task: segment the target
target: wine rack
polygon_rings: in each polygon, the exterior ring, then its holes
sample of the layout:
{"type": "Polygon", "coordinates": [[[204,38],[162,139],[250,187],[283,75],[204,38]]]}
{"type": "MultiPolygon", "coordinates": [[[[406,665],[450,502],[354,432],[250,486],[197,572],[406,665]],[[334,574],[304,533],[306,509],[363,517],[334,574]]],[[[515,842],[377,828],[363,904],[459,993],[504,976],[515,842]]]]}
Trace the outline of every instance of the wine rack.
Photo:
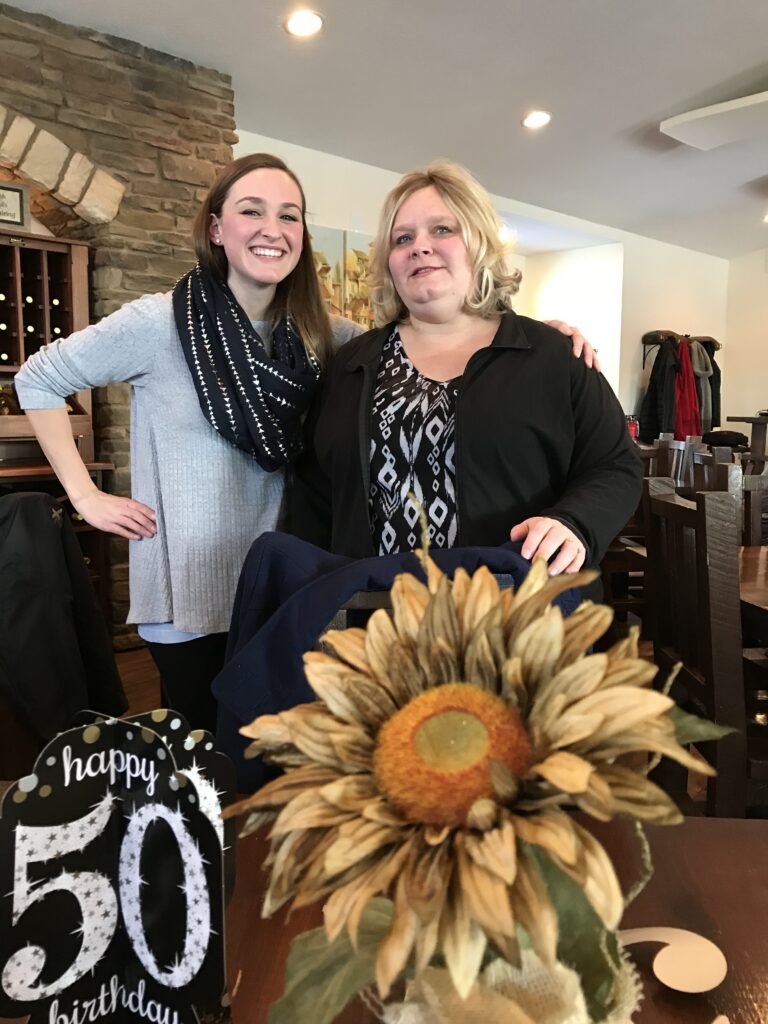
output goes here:
{"type": "MultiPolygon", "coordinates": [[[[26,359],[48,343],[87,326],[89,321],[87,272],[88,248],[84,242],[0,230],[0,447],[0,464],[8,455],[8,446],[1,443],[13,439],[28,439],[34,437],[27,417],[19,411],[12,389],[12,376],[26,359]]],[[[69,422],[81,453],[86,460],[94,459],[91,392],[82,391],[68,399],[69,422]]]]}

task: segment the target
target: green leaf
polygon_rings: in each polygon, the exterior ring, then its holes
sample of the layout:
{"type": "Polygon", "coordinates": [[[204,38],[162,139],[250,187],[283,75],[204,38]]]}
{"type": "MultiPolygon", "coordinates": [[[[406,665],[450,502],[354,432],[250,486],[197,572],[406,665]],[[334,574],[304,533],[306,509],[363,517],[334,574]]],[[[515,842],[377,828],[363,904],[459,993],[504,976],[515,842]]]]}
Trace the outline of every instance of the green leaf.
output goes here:
{"type": "Polygon", "coordinates": [[[603,1021],[610,1012],[616,979],[621,965],[616,935],[606,929],[579,885],[561,870],[544,850],[534,845],[522,843],[528,856],[535,864],[547,888],[551,902],[557,914],[559,933],[557,952],[558,960],[575,971],[579,976],[590,1018],[594,1021],[603,1021]]]}
{"type": "Polygon", "coordinates": [[[283,996],[270,1007],[267,1024],[295,1024],[306,1021],[315,1024],[331,1024],[354,997],[374,981],[377,950],[391,923],[393,910],[391,901],[379,897],[370,901],[362,915],[358,935],[358,947],[354,949],[347,934],[343,931],[330,945],[323,927],[300,934],[293,940],[286,968],[286,983],[283,996]]]}
{"type": "Polygon", "coordinates": [[[720,739],[738,730],[731,727],[718,725],[706,719],[700,718],[677,707],[672,707],[668,713],[674,724],[677,742],[682,746],[693,743],[720,739]]]}

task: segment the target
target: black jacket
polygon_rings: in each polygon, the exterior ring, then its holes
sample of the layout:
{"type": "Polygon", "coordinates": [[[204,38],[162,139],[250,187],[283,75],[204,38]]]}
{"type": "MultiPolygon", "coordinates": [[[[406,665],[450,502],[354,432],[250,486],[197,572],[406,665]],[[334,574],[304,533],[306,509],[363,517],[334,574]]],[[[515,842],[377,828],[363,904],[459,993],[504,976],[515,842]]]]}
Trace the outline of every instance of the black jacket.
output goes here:
{"type": "Polygon", "coordinates": [[[111,716],[120,715],[127,707],[108,632],[72,525],[55,499],[43,493],[15,493],[0,498],[0,694],[41,739],[47,740],[69,726],[73,715],[87,708],[111,716]]]}
{"type": "MultiPolygon", "coordinates": [[[[563,521],[585,540],[590,564],[595,564],[634,511],[640,498],[642,467],[627,430],[624,414],[607,382],[570,353],[570,342],[548,325],[510,313],[504,315],[492,344],[471,356],[462,378],[456,408],[456,475],[459,547],[504,544],[512,526],[531,516],[546,515],[563,521]]],[[[374,554],[368,510],[371,402],[383,345],[393,325],[368,332],[344,346],[333,359],[306,425],[307,448],[295,467],[293,485],[289,490],[288,525],[292,533],[334,552],[360,558],[374,554]]]]}
{"type": "Polygon", "coordinates": [[[715,359],[715,353],[719,347],[718,343],[713,338],[699,338],[709,356],[713,371],[710,380],[712,400],[712,414],[711,425],[713,429],[721,426],[721,371],[715,359]]]}
{"type": "Polygon", "coordinates": [[[676,404],[676,378],[680,370],[680,362],[678,352],[678,342],[670,337],[661,342],[652,367],[648,387],[642,403],[639,419],[639,437],[643,441],[651,444],[662,432],[675,432],[676,404]]]}

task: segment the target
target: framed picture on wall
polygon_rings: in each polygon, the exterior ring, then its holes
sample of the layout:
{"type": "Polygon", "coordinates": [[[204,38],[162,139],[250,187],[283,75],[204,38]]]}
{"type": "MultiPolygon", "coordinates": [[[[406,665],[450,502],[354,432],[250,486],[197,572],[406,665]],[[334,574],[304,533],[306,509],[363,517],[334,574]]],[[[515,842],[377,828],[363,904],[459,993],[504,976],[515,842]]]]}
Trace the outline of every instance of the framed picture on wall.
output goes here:
{"type": "Polygon", "coordinates": [[[330,314],[343,317],[343,291],[342,268],[344,253],[344,234],[342,230],[313,225],[309,228],[315,262],[315,267],[318,275],[322,297],[330,314]]]}
{"type": "Polygon", "coordinates": [[[29,229],[29,199],[27,189],[23,186],[0,182],[0,224],[14,226],[20,228],[29,229]]]}
{"type": "Polygon", "coordinates": [[[344,255],[344,316],[369,329],[374,326],[372,305],[370,300],[368,276],[371,266],[374,240],[372,236],[356,232],[346,232],[344,255]]]}

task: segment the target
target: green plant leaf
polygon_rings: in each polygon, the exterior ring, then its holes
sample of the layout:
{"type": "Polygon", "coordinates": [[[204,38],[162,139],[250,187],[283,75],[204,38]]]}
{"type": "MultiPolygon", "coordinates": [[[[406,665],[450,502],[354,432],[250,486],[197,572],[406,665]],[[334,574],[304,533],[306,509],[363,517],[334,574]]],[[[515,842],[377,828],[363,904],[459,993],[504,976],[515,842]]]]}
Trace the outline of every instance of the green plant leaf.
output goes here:
{"type": "Polygon", "coordinates": [[[317,928],[301,934],[293,940],[286,968],[286,983],[283,995],[269,1009],[268,1024],[295,1024],[306,1021],[315,1024],[331,1024],[354,997],[374,981],[376,956],[379,945],[389,929],[393,912],[391,900],[377,898],[370,901],[362,916],[359,928],[357,950],[353,947],[346,932],[342,932],[333,942],[329,944],[324,928],[317,928]]]}
{"type": "Polygon", "coordinates": [[[738,731],[731,727],[718,725],[710,721],[686,712],[676,706],[669,710],[668,714],[674,723],[677,742],[682,746],[693,743],[720,739],[732,733],[738,731]]]}
{"type": "Polygon", "coordinates": [[[610,1011],[616,981],[621,965],[617,940],[615,934],[607,930],[579,885],[561,870],[544,850],[532,844],[521,843],[527,855],[536,866],[547,888],[550,900],[557,914],[559,933],[557,952],[558,960],[575,971],[579,976],[590,1018],[594,1021],[603,1021],[610,1011]]]}

